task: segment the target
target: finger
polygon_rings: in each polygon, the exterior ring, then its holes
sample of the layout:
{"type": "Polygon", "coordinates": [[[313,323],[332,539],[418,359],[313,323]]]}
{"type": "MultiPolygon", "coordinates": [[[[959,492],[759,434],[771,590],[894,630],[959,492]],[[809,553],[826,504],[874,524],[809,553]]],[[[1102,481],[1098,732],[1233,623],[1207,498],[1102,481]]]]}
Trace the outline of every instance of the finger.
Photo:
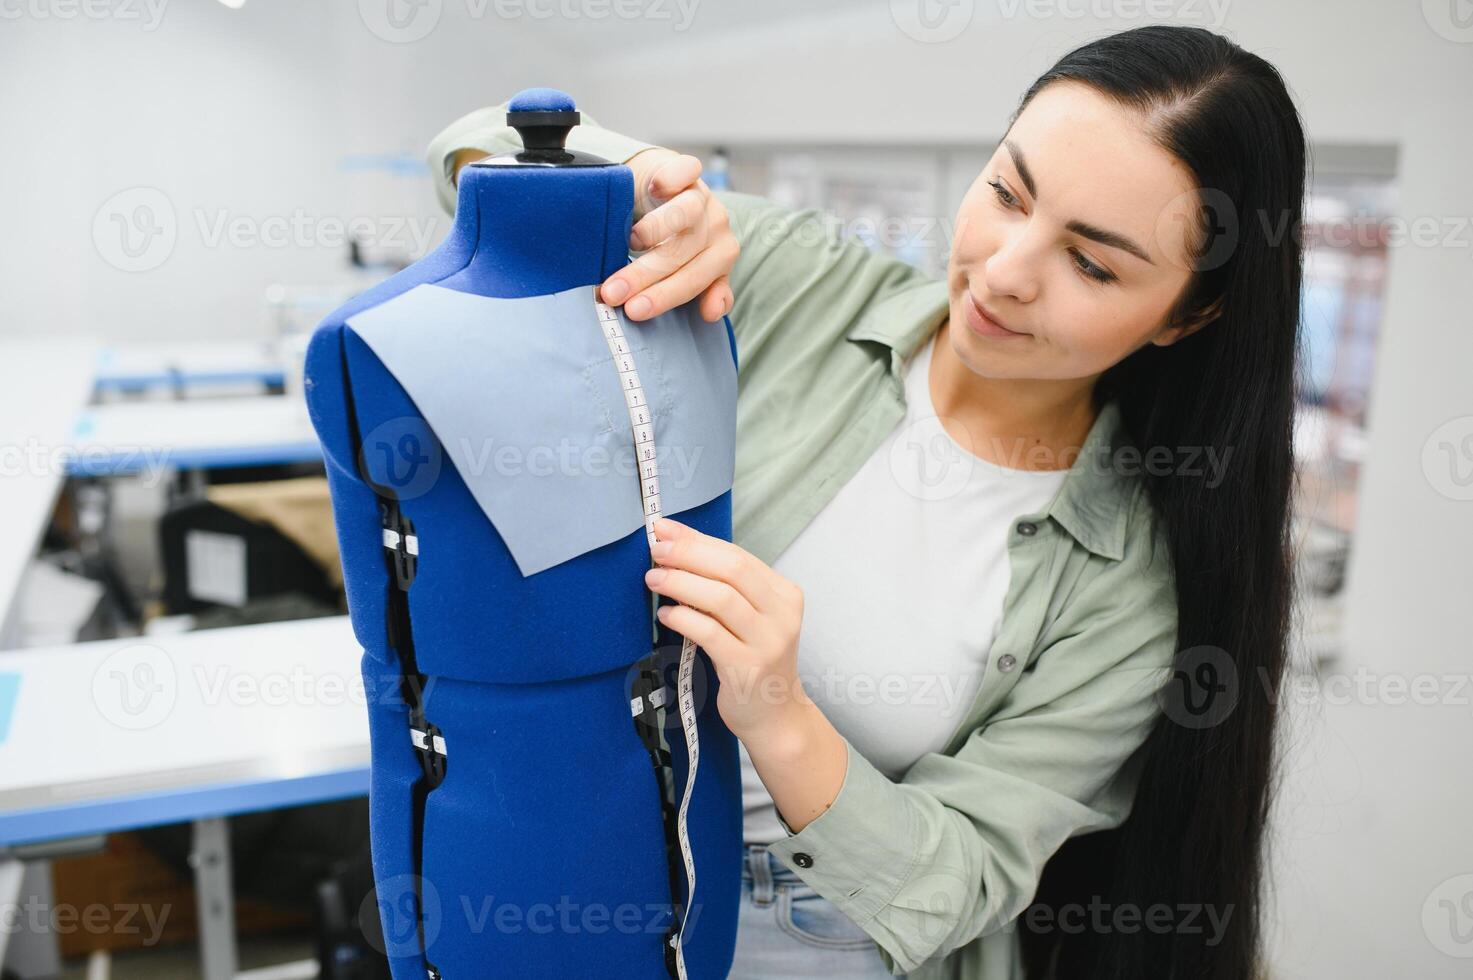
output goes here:
{"type": "Polygon", "coordinates": [[[701,295],[700,308],[702,318],[708,322],[717,321],[729,312],[734,298],[729,283],[729,276],[723,275],[704,290],[701,295]]]}
{"type": "Polygon", "coordinates": [[[707,244],[708,235],[691,236],[665,235],[666,231],[675,227],[675,222],[683,221],[697,197],[683,197],[664,206],[673,210],[663,213],[664,217],[648,216],[666,223],[662,226],[637,224],[631,234],[631,246],[644,250],[644,254],[605,280],[600,289],[600,296],[604,302],[616,305],[626,302],[629,298],[685,264],[707,244]]]}
{"type": "Polygon", "coordinates": [[[677,192],[669,200],[650,211],[631,227],[630,246],[635,250],[646,250],[681,232],[699,227],[703,224],[707,209],[707,195],[699,189],[692,188],[677,192]]]}
{"type": "Polygon", "coordinates": [[[642,211],[649,211],[659,202],[671,199],[683,190],[696,184],[702,171],[702,165],[700,159],[690,154],[680,154],[669,158],[652,171],[644,187],[639,189],[638,199],[642,211]]]}
{"type": "Polygon", "coordinates": [[[718,621],[693,607],[681,605],[662,605],[656,613],[661,623],[705,649],[719,671],[723,666],[734,663],[741,653],[744,645],[718,621]]]}
{"type": "MultiPolygon", "coordinates": [[[[682,304],[700,294],[705,288],[730,270],[737,249],[733,241],[718,243],[684,264],[673,272],[657,279],[626,302],[625,310],[630,319],[641,320],[657,315],[682,304]],[[642,297],[650,301],[648,307],[636,301],[642,297]]],[[[661,262],[651,271],[658,272],[667,261],[653,256],[652,261],[661,262]]]]}
{"type": "Polygon", "coordinates": [[[749,642],[759,630],[758,614],[748,601],[730,585],[697,575],[683,569],[661,568],[651,570],[650,574],[663,572],[665,577],[659,582],[650,586],[651,590],[689,606],[695,607],[718,621],[738,639],[749,642]]]}
{"type": "MultiPolygon", "coordinates": [[[[635,295],[668,276],[689,261],[693,254],[682,254],[687,250],[679,240],[671,240],[647,251],[609,277],[600,287],[600,295],[604,302],[618,305],[626,303],[635,295]]],[[[635,319],[642,319],[654,314],[648,311],[644,311],[635,319]]]]}
{"type": "Polygon", "coordinates": [[[688,526],[662,518],[656,521],[655,531],[659,541],[668,541],[671,547],[668,553],[655,559],[660,566],[685,570],[730,585],[761,615],[777,611],[781,603],[776,585],[771,580],[777,577],[772,569],[749,552],[732,542],[705,534],[688,526]]]}
{"type": "Polygon", "coordinates": [[[639,255],[622,272],[629,270],[640,279],[631,280],[631,284],[643,289],[673,274],[691,262],[704,251],[720,244],[729,255],[729,260],[733,266],[739,249],[734,237],[729,235],[716,238],[690,230],[667,238],[639,255]]]}

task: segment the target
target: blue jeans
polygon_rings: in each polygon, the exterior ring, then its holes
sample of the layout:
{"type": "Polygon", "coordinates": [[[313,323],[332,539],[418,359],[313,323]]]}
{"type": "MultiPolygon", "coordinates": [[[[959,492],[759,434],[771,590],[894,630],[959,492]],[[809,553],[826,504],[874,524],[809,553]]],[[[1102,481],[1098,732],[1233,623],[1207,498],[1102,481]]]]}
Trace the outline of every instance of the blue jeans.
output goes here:
{"type": "Polygon", "coordinates": [[[824,898],[768,853],[764,845],[751,844],[744,847],[742,894],[734,960],[727,980],[796,980],[800,978],[823,978],[827,980],[867,980],[892,977],[882,962],[875,942],[836,906],[824,898]]]}

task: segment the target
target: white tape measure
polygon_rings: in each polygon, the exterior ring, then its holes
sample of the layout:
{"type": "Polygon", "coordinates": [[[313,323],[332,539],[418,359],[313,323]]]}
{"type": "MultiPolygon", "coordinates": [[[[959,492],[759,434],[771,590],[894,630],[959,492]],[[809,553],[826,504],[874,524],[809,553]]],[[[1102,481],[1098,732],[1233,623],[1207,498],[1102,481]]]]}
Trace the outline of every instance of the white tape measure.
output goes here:
{"type": "MultiPolygon", "coordinates": [[[[657,541],[653,523],[661,516],[658,473],[652,414],[640,383],[630,346],[623,333],[619,315],[614,309],[598,300],[594,286],[595,307],[607,343],[617,365],[632,428],[640,475],[640,488],[648,544],[652,547],[657,541]]],[[[687,884],[687,902],[678,933],[674,940],[678,973],[681,980],[687,977],[683,953],[683,932],[694,903],[696,876],[688,829],[687,814],[695,783],[699,757],[699,741],[693,698],[693,673],[696,645],[693,640],[684,637],[680,656],[677,687],[677,704],[688,752],[689,769],[678,813],[678,839],[684,862],[687,884]]]]}

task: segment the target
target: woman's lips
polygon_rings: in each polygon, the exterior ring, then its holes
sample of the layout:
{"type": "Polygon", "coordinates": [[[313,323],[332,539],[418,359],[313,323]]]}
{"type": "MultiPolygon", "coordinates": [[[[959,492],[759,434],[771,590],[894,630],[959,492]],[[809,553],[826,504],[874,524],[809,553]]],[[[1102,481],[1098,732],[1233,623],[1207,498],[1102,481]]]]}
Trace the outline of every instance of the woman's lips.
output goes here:
{"type": "Polygon", "coordinates": [[[968,291],[966,295],[966,318],[969,328],[978,335],[990,337],[1010,338],[1025,337],[1029,334],[1009,330],[988,317],[980,308],[972,294],[968,291]]]}

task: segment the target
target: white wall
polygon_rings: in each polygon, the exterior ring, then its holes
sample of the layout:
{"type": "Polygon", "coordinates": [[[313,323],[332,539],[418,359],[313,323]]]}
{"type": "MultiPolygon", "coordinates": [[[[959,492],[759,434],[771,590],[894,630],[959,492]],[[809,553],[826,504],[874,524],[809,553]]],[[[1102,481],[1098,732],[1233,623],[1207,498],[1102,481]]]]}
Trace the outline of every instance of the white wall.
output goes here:
{"type": "Polygon", "coordinates": [[[1029,16],[1029,10],[1128,9],[1166,3],[1184,15],[1164,22],[1217,29],[1281,68],[1316,141],[1389,142],[1407,136],[1405,106],[1413,98],[1430,98],[1452,112],[1455,93],[1466,93],[1473,49],[1438,37],[1416,7],[1367,1],[1277,3],[1270,0],[976,0],[953,0],[949,8],[971,15],[933,42],[918,41],[899,27],[895,11],[908,5],[864,0],[836,14],[795,17],[776,30],[754,23],[713,34],[692,34],[676,44],[652,42],[628,51],[611,64],[613,86],[596,94],[599,100],[637,106],[648,137],[678,141],[805,140],[954,143],[995,138],[1027,85],[1065,51],[1093,37],[1153,22],[1149,17],[1029,16]],[[1210,3],[1224,10],[1219,24],[1210,3]]]}
{"type": "Polygon", "coordinates": [[[6,23],[0,41],[6,84],[0,87],[0,124],[7,134],[0,151],[7,194],[0,198],[0,273],[4,286],[3,327],[8,331],[96,334],[109,337],[227,334],[253,326],[263,283],[293,268],[315,277],[328,270],[328,257],[310,249],[210,249],[200,241],[192,211],[270,214],[306,204],[320,209],[333,195],[330,169],[306,164],[330,146],[338,129],[331,111],[332,61],[317,56],[312,38],[330,29],[329,11],[307,7],[288,19],[267,3],[240,18],[219,4],[183,3],[168,7],[154,31],[134,21],[23,18],[6,23]],[[179,240],[166,259],[148,272],[125,272],[108,264],[93,242],[92,219],[112,195],[136,187],[155,188],[174,212],[156,210],[157,227],[175,226],[179,240]]]}

